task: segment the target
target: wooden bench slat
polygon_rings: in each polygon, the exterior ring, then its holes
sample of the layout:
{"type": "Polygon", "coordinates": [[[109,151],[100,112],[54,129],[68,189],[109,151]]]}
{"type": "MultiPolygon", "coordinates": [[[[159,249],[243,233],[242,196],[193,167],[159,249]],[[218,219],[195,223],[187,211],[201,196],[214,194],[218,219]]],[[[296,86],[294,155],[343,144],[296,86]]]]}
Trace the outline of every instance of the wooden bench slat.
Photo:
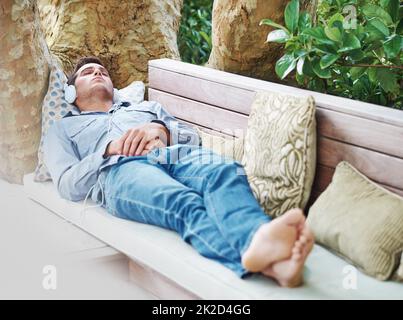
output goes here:
{"type": "MultiPolygon", "coordinates": [[[[369,119],[403,127],[403,112],[393,109],[359,101],[320,93],[256,79],[208,68],[203,67],[169,59],[149,60],[150,87],[158,90],[169,92],[176,95],[193,99],[198,88],[203,88],[204,93],[209,87],[211,91],[216,84],[222,85],[231,86],[244,90],[254,92],[258,90],[264,90],[277,92],[300,96],[312,95],[315,99],[317,106],[324,108],[357,116],[362,118],[369,119]],[[197,78],[196,87],[190,86],[192,78],[197,78]],[[172,73],[167,82],[164,77],[168,74],[163,71],[168,71],[172,73]]],[[[198,101],[216,105],[220,100],[215,94],[213,100],[208,94],[199,96],[198,101]]],[[[236,93],[226,97],[226,106],[238,106],[237,101],[238,97],[236,93]]],[[[248,93],[240,90],[239,93],[243,100],[243,95],[248,93]]],[[[246,102],[247,106],[243,107],[246,111],[251,104],[246,102]]],[[[250,94],[251,100],[254,94],[250,94]]],[[[249,114],[248,110],[245,114],[249,114]]],[[[245,111],[238,111],[245,113],[245,111]]]]}
{"type": "Polygon", "coordinates": [[[325,137],[319,137],[318,142],[318,156],[317,163],[331,168],[335,168],[339,162],[344,160],[349,162],[358,170],[363,173],[371,179],[380,183],[399,189],[403,189],[403,159],[390,156],[380,153],[333,140],[325,137]]]}
{"type": "Polygon", "coordinates": [[[227,133],[215,130],[211,128],[192,123],[183,119],[177,118],[176,119],[192,127],[196,127],[203,131],[213,135],[219,136],[225,138],[234,138],[234,136],[227,133]]]}
{"type": "MultiPolygon", "coordinates": [[[[322,192],[327,188],[331,181],[335,170],[335,168],[333,168],[325,166],[318,164],[316,168],[316,173],[314,183],[312,188],[321,193],[322,192]]],[[[383,184],[376,181],[373,181],[373,182],[386,189],[398,195],[403,196],[403,190],[401,189],[395,188],[388,185],[383,184]]]]}
{"type": "Polygon", "coordinates": [[[248,115],[250,112],[250,107],[255,95],[255,91],[246,90],[220,83],[214,83],[198,78],[180,75],[180,81],[186,81],[186,83],[178,82],[178,74],[170,71],[152,68],[150,68],[149,75],[150,87],[156,89],[194,100],[216,106],[248,115]]]}
{"type": "Polygon", "coordinates": [[[397,148],[401,143],[403,147],[403,127],[399,127],[392,125],[365,119],[329,110],[318,108],[316,112],[318,132],[320,135],[344,142],[376,151],[403,158],[403,148],[397,148]]]}
{"type": "MultiPolygon", "coordinates": [[[[380,123],[341,113],[318,108],[317,112],[318,134],[335,140],[347,142],[354,145],[367,148],[395,156],[403,158],[403,148],[395,148],[403,139],[403,127],[398,127],[387,124],[380,123]],[[376,130],[372,129],[376,126],[376,130]]],[[[226,130],[244,129],[247,129],[247,117],[241,114],[203,103],[180,97],[154,89],[150,89],[149,95],[151,100],[156,100],[161,103],[176,117],[211,128],[217,131],[226,132],[226,130]]]]}
{"type": "Polygon", "coordinates": [[[149,89],[149,96],[150,100],[155,100],[162,104],[166,109],[170,113],[174,116],[215,130],[225,132],[239,136],[243,135],[247,125],[248,116],[242,114],[226,110],[202,103],[180,97],[167,93],[152,89],[149,89]]]}

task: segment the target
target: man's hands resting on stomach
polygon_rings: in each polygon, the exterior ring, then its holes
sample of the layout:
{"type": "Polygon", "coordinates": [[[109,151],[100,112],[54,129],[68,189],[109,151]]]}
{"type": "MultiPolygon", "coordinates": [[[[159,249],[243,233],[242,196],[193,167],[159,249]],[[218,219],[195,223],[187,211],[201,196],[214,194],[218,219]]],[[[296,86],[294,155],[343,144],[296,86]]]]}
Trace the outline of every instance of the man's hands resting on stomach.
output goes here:
{"type": "Polygon", "coordinates": [[[153,149],[155,148],[164,147],[169,145],[169,131],[162,125],[158,123],[148,123],[141,126],[130,129],[119,139],[109,143],[104,155],[105,159],[108,156],[117,155],[134,156],[145,155],[153,149]]]}

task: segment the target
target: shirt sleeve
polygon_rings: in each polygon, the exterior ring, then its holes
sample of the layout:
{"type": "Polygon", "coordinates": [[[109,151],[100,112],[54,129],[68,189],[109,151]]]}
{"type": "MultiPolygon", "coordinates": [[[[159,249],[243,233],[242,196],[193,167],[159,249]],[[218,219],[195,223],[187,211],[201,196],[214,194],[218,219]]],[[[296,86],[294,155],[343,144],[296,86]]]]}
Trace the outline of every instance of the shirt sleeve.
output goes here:
{"type": "Polygon", "coordinates": [[[73,143],[66,133],[63,126],[56,122],[55,124],[50,127],[44,141],[44,162],[49,171],[53,181],[57,188],[62,198],[72,201],[79,201],[84,199],[92,186],[97,182],[99,167],[108,160],[108,157],[104,158],[104,154],[107,146],[111,140],[107,141],[104,146],[94,153],[89,155],[82,159],[79,159],[78,153],[73,143]]]}
{"type": "Polygon", "coordinates": [[[189,125],[179,121],[164,109],[160,103],[153,101],[148,101],[153,104],[153,106],[159,120],[164,122],[170,133],[170,145],[181,144],[196,145],[201,146],[201,139],[196,130],[189,125]]]}

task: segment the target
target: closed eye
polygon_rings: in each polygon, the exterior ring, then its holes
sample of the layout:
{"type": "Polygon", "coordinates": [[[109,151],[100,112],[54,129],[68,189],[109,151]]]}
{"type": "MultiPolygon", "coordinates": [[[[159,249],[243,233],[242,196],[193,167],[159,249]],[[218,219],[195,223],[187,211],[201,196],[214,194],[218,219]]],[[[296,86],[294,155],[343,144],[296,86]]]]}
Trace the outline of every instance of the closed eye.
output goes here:
{"type": "MultiPolygon", "coordinates": [[[[81,73],[81,75],[88,75],[94,72],[94,68],[92,67],[91,67],[84,69],[81,73]]],[[[105,76],[109,77],[109,74],[107,70],[105,69],[101,69],[101,73],[105,76]]]]}

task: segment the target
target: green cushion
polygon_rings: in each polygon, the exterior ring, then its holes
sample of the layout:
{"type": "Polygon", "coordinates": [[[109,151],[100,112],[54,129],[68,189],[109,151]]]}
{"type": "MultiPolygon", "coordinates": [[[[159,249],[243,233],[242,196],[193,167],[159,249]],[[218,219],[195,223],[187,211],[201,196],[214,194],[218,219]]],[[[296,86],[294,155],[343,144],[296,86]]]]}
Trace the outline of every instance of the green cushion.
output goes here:
{"type": "Polygon", "coordinates": [[[403,198],[396,195],[372,182],[348,163],[343,161],[336,168],[332,181],[328,187],[320,196],[310,209],[307,222],[313,231],[317,242],[324,245],[350,262],[365,273],[378,279],[383,280],[389,279],[398,267],[403,252],[403,198]]]}

